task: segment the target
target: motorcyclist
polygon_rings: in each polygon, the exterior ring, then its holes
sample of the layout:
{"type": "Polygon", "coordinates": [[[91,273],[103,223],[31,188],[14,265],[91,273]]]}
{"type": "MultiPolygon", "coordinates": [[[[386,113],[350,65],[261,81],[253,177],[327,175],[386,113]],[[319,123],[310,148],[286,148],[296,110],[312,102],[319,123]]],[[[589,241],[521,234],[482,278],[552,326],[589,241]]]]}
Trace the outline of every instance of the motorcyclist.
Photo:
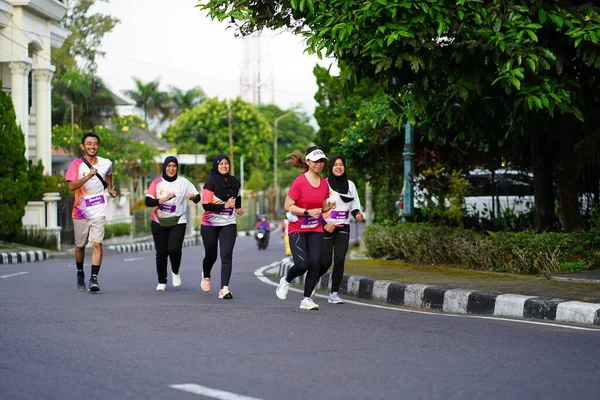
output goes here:
{"type": "Polygon", "coordinates": [[[266,217],[267,216],[262,216],[258,222],[255,225],[256,234],[255,235],[259,248],[266,249],[267,245],[268,245],[271,227],[266,217]],[[260,230],[264,230],[264,236],[258,234],[260,230]]]}
{"type": "Polygon", "coordinates": [[[270,232],[271,228],[270,224],[268,221],[266,216],[262,216],[259,221],[257,221],[254,228],[257,229],[264,229],[268,232],[270,232]]]}

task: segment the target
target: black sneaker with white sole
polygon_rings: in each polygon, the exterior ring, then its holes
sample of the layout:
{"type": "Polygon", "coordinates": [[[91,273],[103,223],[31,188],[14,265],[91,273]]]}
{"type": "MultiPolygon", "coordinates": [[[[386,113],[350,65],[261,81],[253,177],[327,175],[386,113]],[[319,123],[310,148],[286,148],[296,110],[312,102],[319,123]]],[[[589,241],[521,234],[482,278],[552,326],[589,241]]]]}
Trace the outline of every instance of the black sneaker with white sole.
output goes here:
{"type": "Polygon", "coordinates": [[[85,276],[84,272],[82,271],[77,271],[77,282],[76,287],[77,291],[86,291],[85,276]]]}
{"type": "Polygon", "coordinates": [[[94,293],[100,291],[100,287],[98,283],[97,276],[93,275],[89,281],[89,287],[88,285],[89,291],[94,293]]]}

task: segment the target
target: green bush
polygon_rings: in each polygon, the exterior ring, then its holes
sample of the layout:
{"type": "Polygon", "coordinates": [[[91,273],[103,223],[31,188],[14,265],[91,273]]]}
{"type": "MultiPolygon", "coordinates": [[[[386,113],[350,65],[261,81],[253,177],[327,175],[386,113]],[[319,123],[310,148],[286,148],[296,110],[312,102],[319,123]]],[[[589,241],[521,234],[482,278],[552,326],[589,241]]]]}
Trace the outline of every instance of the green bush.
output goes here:
{"type": "Polygon", "coordinates": [[[131,224],[127,223],[119,223],[117,224],[112,224],[106,225],[105,230],[105,238],[117,237],[122,236],[126,236],[130,235],[132,230],[131,228],[131,224]]]}
{"type": "Polygon", "coordinates": [[[369,257],[397,259],[415,263],[460,265],[470,269],[508,272],[526,274],[547,274],[561,271],[565,268],[579,268],[584,265],[588,268],[600,268],[600,230],[570,233],[544,233],[538,234],[530,231],[516,233],[506,232],[485,234],[463,229],[455,229],[423,223],[411,223],[392,226],[368,226],[363,236],[369,257]]]}
{"type": "Polygon", "coordinates": [[[13,237],[12,240],[14,243],[23,244],[28,246],[46,249],[51,250],[58,250],[58,244],[57,239],[53,232],[51,231],[40,229],[24,229],[18,234],[13,237]]]}

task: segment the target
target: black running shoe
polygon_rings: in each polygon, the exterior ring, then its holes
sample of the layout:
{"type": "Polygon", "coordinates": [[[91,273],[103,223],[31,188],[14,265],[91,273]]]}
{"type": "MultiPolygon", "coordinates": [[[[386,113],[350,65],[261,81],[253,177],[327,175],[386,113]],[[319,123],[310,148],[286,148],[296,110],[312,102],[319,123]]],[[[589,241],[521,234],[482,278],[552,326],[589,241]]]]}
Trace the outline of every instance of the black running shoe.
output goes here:
{"type": "Polygon", "coordinates": [[[98,283],[97,276],[93,275],[89,281],[89,291],[93,292],[97,292],[100,291],[100,287],[98,283]]]}
{"type": "Polygon", "coordinates": [[[82,271],[77,271],[77,283],[76,287],[77,291],[86,291],[85,276],[84,272],[82,271]]]}

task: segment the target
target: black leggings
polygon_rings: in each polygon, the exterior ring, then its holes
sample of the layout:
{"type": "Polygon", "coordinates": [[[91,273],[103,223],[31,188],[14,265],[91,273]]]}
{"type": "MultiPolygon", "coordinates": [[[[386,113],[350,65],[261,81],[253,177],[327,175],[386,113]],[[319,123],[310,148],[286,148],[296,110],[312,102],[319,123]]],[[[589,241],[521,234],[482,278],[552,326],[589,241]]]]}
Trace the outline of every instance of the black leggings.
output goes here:
{"type": "Polygon", "coordinates": [[[229,283],[232,271],[232,262],[233,250],[237,236],[237,224],[222,226],[211,226],[201,225],[201,234],[205,251],[205,257],[203,261],[203,272],[205,278],[210,278],[212,268],[217,259],[217,245],[220,245],[221,271],[221,287],[225,286],[229,286],[229,283]]]}
{"type": "Polygon", "coordinates": [[[321,252],[323,241],[323,233],[319,232],[294,232],[289,234],[289,238],[294,264],[287,273],[286,281],[291,283],[296,278],[308,271],[305,281],[304,288],[304,297],[310,297],[317,283],[320,265],[321,252]]]}
{"type": "Polygon", "coordinates": [[[321,262],[319,274],[319,278],[323,276],[328,270],[331,264],[333,254],[334,268],[332,274],[332,279],[331,292],[338,292],[344,273],[344,267],[346,254],[348,250],[350,233],[350,228],[349,224],[346,224],[341,227],[336,227],[332,233],[326,232],[325,230],[321,256],[321,262]]]}
{"type": "Polygon", "coordinates": [[[158,283],[167,284],[167,269],[168,259],[170,259],[172,272],[178,275],[182,257],[182,248],[187,224],[179,224],[168,227],[162,227],[158,222],[151,222],[151,229],[154,241],[156,253],[156,269],[158,277],[158,283]]]}

